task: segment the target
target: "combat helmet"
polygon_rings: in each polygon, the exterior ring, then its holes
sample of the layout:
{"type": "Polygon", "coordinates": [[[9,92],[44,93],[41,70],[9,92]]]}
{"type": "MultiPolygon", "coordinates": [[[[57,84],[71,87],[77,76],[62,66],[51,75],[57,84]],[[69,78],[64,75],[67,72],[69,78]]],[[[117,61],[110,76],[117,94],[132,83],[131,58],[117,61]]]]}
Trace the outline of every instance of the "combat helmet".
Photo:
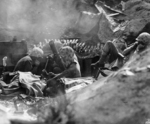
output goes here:
{"type": "Polygon", "coordinates": [[[144,32],[140,34],[136,39],[139,43],[140,41],[140,44],[145,45],[146,45],[150,44],[150,34],[146,32],[144,32]]]}
{"type": "Polygon", "coordinates": [[[34,47],[31,51],[29,55],[35,57],[42,57],[44,53],[43,50],[38,47],[34,47]]]}

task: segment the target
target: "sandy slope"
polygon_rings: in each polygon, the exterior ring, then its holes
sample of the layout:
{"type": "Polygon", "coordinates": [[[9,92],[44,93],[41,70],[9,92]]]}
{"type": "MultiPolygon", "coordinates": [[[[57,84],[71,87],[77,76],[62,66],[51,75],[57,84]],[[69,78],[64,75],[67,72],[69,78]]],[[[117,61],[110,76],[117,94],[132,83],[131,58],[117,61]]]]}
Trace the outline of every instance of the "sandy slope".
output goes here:
{"type": "Polygon", "coordinates": [[[98,81],[92,85],[89,86],[84,89],[81,90],[83,91],[74,92],[74,97],[70,96],[72,100],[73,114],[74,112],[76,122],[83,124],[98,124],[96,123],[103,124],[144,124],[150,117],[149,112],[150,114],[150,75],[149,71],[150,57],[149,59],[150,53],[150,49],[130,60],[122,69],[115,73],[113,73],[107,78],[101,81],[98,81]]]}

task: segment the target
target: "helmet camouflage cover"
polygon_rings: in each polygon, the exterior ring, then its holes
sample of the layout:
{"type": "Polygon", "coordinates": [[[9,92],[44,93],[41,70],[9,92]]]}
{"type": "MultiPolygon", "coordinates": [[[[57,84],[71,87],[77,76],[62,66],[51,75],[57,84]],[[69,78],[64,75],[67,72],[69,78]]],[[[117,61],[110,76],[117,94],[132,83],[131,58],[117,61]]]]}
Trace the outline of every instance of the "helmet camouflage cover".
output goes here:
{"type": "Polygon", "coordinates": [[[36,47],[32,49],[29,55],[35,57],[42,57],[44,53],[43,54],[43,50],[38,47],[36,47]]]}
{"type": "Polygon", "coordinates": [[[67,66],[72,62],[74,61],[74,54],[75,54],[73,49],[69,46],[63,46],[59,51],[59,53],[65,65],[67,66]]]}
{"type": "Polygon", "coordinates": [[[138,41],[142,44],[147,45],[149,45],[150,43],[150,34],[146,32],[144,32],[140,34],[136,39],[138,41]]]}

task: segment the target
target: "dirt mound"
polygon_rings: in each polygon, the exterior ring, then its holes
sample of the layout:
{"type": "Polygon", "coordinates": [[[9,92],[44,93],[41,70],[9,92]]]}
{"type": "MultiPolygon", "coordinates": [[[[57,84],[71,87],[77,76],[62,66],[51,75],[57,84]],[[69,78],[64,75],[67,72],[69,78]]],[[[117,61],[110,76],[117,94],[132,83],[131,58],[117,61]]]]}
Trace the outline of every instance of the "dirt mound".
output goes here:
{"type": "MultiPolygon", "coordinates": [[[[80,124],[86,123],[87,124],[98,124],[96,123],[105,124],[143,124],[147,122],[150,117],[150,83],[149,85],[150,79],[150,68],[149,63],[150,65],[150,59],[148,59],[150,55],[150,49],[147,50],[139,55],[134,56],[122,69],[117,72],[113,73],[107,78],[98,81],[92,85],[73,94],[74,98],[73,97],[72,103],[73,111],[75,116],[74,118],[77,123],[80,124]]],[[[71,97],[72,99],[72,94],[71,97]]]]}

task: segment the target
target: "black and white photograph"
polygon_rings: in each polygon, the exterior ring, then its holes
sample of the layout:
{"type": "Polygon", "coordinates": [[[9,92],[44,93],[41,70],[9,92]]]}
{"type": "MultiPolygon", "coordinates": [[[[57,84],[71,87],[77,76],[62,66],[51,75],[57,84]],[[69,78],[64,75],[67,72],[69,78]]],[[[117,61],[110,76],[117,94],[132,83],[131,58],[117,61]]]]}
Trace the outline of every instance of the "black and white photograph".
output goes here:
{"type": "Polygon", "coordinates": [[[150,124],[150,0],[0,0],[0,124],[150,124]]]}

